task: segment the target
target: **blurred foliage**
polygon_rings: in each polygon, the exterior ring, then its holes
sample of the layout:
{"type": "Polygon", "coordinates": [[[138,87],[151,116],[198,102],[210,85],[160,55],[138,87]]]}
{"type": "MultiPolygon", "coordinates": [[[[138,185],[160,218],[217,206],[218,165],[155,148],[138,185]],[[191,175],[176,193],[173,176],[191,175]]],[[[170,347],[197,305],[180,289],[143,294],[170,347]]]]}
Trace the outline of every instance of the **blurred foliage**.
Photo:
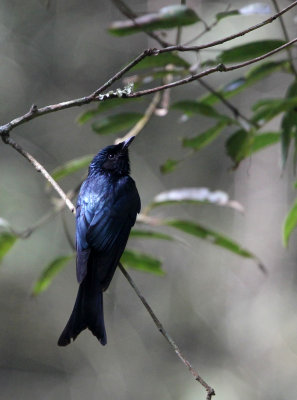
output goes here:
{"type": "Polygon", "coordinates": [[[1,262],[3,258],[9,251],[11,249],[15,242],[17,238],[16,236],[9,232],[4,232],[0,234],[0,262],[1,262]]]}
{"type": "Polygon", "coordinates": [[[200,20],[195,11],[184,5],[170,5],[160,9],[157,13],[147,13],[139,17],[134,18],[133,20],[117,21],[112,24],[109,29],[109,33],[119,36],[128,35],[144,31],[150,31],[162,29],[171,29],[177,27],[194,24],[200,20]]]}

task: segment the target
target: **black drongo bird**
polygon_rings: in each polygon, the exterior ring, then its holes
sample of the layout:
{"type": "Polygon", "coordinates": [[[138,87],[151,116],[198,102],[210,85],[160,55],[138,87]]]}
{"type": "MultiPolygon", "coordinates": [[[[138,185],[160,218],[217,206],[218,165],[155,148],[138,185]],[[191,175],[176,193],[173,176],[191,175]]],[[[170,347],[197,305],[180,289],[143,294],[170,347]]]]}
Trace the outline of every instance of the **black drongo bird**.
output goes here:
{"type": "Polygon", "coordinates": [[[117,145],[112,145],[103,149],[95,156],[90,165],[87,179],[82,184],[78,198],[76,212],[76,244],[77,254],[76,263],[77,279],[80,284],[75,304],[69,320],[58,341],[58,346],[66,346],[79,335],[81,331],[88,328],[98,339],[103,346],[107,343],[103,312],[103,292],[108,288],[118,263],[126,245],[131,228],[134,224],[141,207],[139,195],[134,181],[129,175],[130,171],[128,149],[134,137],[127,140],[117,145]]]}

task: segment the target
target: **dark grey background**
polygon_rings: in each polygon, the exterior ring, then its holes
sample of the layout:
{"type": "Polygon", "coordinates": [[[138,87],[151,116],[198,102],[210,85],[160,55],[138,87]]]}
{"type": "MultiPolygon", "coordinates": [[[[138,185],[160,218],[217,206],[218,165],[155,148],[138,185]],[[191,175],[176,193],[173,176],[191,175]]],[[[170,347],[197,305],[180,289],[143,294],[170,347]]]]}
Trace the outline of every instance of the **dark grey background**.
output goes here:
{"type": "MultiPolygon", "coordinates": [[[[253,263],[206,243],[187,237],[188,245],[130,240],[129,246],[161,258],[167,275],[162,278],[138,272],[131,273],[152,307],[192,364],[215,389],[219,400],[281,399],[292,400],[296,398],[297,350],[296,233],[292,238],[289,250],[283,250],[280,234],[283,219],[295,196],[291,183],[293,179],[291,166],[281,175],[279,166],[280,154],[278,146],[254,155],[243,163],[236,172],[229,171],[231,164],[224,153],[225,134],[218,141],[188,160],[173,174],[162,176],[158,166],[168,158],[177,158],[183,155],[178,138],[196,134],[206,128],[209,121],[197,118],[185,124],[178,124],[179,114],[171,112],[167,118],[153,118],[131,147],[132,174],[137,183],[144,206],[161,190],[186,186],[204,186],[225,191],[245,206],[245,215],[223,208],[189,206],[155,210],[157,215],[189,218],[229,235],[257,254],[269,269],[269,274],[265,277],[253,263]]],[[[74,263],[61,272],[45,293],[36,298],[29,297],[32,286],[44,266],[57,255],[67,254],[71,251],[64,237],[60,218],[54,218],[27,240],[18,242],[5,259],[0,269],[0,400],[47,399],[53,400],[134,399],[190,400],[206,398],[203,390],[193,379],[155,328],[149,316],[121,274],[117,273],[105,298],[105,315],[109,344],[103,348],[88,331],[83,333],[68,348],[58,348],[56,342],[72,308],[77,289],[74,263]]],[[[121,17],[110,1],[2,1],[0,5],[0,65],[1,119],[3,123],[26,112],[33,102],[41,106],[83,96],[91,93],[143,49],[156,45],[143,34],[118,39],[107,34],[106,29],[111,21],[121,17]]],[[[39,118],[14,130],[12,135],[49,170],[72,158],[93,153],[113,141],[114,137],[99,137],[93,134],[88,124],[79,127],[74,121],[83,109],[72,109],[39,118]]],[[[50,201],[44,190],[45,182],[20,155],[2,144],[0,148],[0,216],[7,219],[19,229],[32,225],[51,207],[50,201]]],[[[261,98],[282,96],[292,77],[280,73],[259,83],[232,101],[248,116],[252,102],[261,98]]],[[[202,37],[203,43],[231,34],[263,20],[265,16],[227,18],[216,30],[202,37]]],[[[282,38],[279,22],[275,23],[226,45],[222,48],[261,38],[282,38]]],[[[190,1],[191,5],[208,21],[212,21],[213,15],[226,7],[226,1],[190,1]]],[[[194,82],[191,86],[173,89],[173,99],[196,98],[204,91],[194,82]]],[[[156,10],[168,1],[129,1],[136,11],[156,10]]],[[[241,75],[243,70],[232,73],[212,75],[206,80],[214,86],[241,75]]],[[[293,9],[285,18],[292,39],[296,32],[293,9]]],[[[75,185],[82,173],[61,183],[65,191],[75,185]]],[[[184,41],[196,34],[199,25],[184,29],[184,41]]],[[[145,110],[149,98],[130,109],[145,110]]],[[[74,219],[67,213],[68,224],[74,233],[74,219]]],[[[279,121],[273,121],[268,128],[277,131],[279,121]]],[[[244,5],[244,1],[232,1],[232,8],[244,5]]],[[[187,59],[194,62],[196,57],[186,54],[187,59]]],[[[289,1],[279,1],[280,6],[287,6],[289,1]]]]}

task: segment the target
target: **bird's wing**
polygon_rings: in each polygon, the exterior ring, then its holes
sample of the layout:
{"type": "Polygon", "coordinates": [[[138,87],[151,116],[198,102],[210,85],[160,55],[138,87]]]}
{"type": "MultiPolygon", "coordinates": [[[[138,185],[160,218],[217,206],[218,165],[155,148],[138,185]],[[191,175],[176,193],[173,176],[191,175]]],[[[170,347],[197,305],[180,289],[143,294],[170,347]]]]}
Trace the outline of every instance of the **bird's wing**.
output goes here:
{"type": "Polygon", "coordinates": [[[77,247],[78,251],[77,276],[80,283],[87,273],[87,262],[89,254],[86,252],[95,251],[98,255],[98,266],[100,273],[101,281],[104,282],[104,286],[108,285],[112,277],[117,264],[121,256],[127,242],[130,231],[135,222],[137,213],[140,211],[140,199],[133,178],[127,177],[125,182],[120,188],[112,201],[101,201],[100,205],[93,210],[85,206],[77,212],[77,247]]]}

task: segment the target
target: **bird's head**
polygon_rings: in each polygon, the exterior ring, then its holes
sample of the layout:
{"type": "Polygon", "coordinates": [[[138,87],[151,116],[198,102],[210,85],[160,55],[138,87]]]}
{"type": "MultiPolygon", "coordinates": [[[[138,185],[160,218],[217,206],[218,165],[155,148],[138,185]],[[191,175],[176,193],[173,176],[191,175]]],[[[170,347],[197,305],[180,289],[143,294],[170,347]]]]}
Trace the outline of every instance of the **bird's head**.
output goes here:
{"type": "Polygon", "coordinates": [[[128,148],[134,139],[136,137],[134,136],[116,145],[111,145],[104,148],[95,156],[90,165],[89,170],[89,175],[98,174],[96,173],[105,174],[116,176],[122,176],[129,175],[130,171],[130,165],[129,161],[128,148]]]}

